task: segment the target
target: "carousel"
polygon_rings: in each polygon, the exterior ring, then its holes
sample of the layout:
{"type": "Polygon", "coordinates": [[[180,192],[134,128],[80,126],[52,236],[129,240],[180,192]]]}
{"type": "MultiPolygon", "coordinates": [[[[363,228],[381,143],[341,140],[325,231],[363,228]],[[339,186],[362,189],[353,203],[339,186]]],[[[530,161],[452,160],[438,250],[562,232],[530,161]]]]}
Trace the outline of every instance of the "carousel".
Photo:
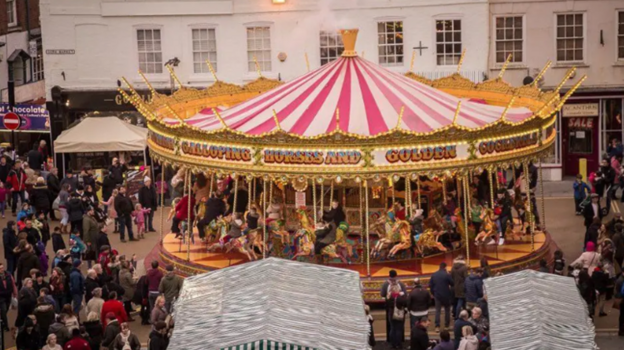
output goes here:
{"type": "Polygon", "coordinates": [[[120,90],[148,120],[148,144],[152,158],[167,167],[175,167],[181,188],[171,208],[161,209],[161,227],[172,227],[172,233],[162,235],[161,244],[154,249],[157,260],[176,265],[183,275],[193,275],[272,256],[356,270],[361,276],[366,301],[380,301],[379,289],[391,270],[410,280],[419,275],[425,282],[443,260],[450,265],[460,254],[472,268],[487,262],[494,273],[535,266],[542,257],[548,257],[554,245],[546,231],[545,205],[536,198],[542,190],[540,160],[552,147],[556,137],[556,113],[585,78],[581,78],[563,97],[558,91],[573,76],[573,68],[554,91],[542,92],[537,85],[550,65],[546,64],[533,83],[516,88],[503,81],[506,63],[498,77],[476,84],[457,73],[432,81],[411,72],[399,75],[360,57],[354,49],[358,30],[341,30],[345,47],[342,57],[285,84],[261,77],[256,84],[269,91],[254,93],[254,87],[230,88],[215,76],[216,84],[203,91],[182,86],[171,68],[170,71],[180,89],[170,97],[156,95],[146,103],[128,83],[128,91],[120,90]],[[175,208],[193,207],[196,215],[177,220],[175,208]],[[205,194],[196,199],[199,182],[205,194]],[[171,210],[172,223],[164,221],[171,210]],[[225,205],[218,211],[215,202],[225,205]]]}

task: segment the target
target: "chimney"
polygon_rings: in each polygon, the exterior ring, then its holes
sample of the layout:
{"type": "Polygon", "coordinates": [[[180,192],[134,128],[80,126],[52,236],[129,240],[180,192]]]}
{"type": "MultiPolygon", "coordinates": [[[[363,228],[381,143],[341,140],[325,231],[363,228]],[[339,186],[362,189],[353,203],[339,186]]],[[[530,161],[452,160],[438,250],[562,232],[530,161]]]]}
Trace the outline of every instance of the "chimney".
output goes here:
{"type": "Polygon", "coordinates": [[[357,52],[355,50],[355,44],[357,39],[358,29],[344,29],[340,31],[344,46],[344,50],[341,57],[353,57],[357,56],[357,52]]]}

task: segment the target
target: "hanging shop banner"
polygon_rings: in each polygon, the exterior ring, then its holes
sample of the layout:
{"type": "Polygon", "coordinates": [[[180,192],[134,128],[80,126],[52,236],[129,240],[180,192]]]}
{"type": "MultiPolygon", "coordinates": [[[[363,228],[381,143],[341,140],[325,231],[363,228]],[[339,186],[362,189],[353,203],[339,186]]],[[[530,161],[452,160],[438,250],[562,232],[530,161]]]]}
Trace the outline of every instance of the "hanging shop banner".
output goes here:
{"type": "Polygon", "coordinates": [[[373,151],[373,157],[375,166],[402,165],[414,165],[420,163],[430,163],[440,161],[450,161],[467,159],[469,155],[467,144],[458,145],[434,146],[416,148],[402,148],[380,149],[373,151]]]}
{"type": "Polygon", "coordinates": [[[262,160],[264,165],[269,166],[316,166],[320,165],[329,166],[358,166],[362,165],[363,157],[361,150],[347,150],[325,151],[291,150],[284,150],[264,149],[262,152],[262,160]]]}
{"type": "MultiPolygon", "coordinates": [[[[50,132],[50,124],[49,113],[45,107],[41,105],[27,104],[19,104],[14,106],[13,112],[19,115],[21,119],[21,124],[19,128],[20,131],[33,132],[50,132]]],[[[0,119],[4,118],[4,115],[10,112],[9,103],[0,103],[0,119]]],[[[2,123],[0,123],[0,131],[8,131],[2,123]]]]}
{"type": "Polygon", "coordinates": [[[478,156],[481,157],[497,154],[506,153],[518,150],[536,145],[539,141],[540,135],[536,132],[520,136],[491,140],[486,140],[479,143],[477,147],[478,156]]]}

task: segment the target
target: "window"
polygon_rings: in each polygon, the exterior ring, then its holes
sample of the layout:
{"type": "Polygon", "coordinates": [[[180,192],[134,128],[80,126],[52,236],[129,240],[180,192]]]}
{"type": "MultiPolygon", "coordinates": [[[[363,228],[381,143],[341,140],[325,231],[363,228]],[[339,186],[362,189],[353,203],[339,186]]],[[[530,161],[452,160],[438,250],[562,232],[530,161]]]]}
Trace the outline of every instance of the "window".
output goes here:
{"type": "Polygon", "coordinates": [[[161,48],[161,33],[160,29],[139,29],[137,32],[137,37],[139,61],[139,69],[145,73],[150,74],[157,74],[163,72],[163,64],[161,48]]]}
{"type": "Polygon", "coordinates": [[[618,36],[617,40],[618,46],[618,59],[624,59],[624,11],[619,11],[618,14],[618,36]]]}
{"type": "Polygon", "coordinates": [[[621,142],[623,135],[623,130],[622,115],[621,113],[623,105],[623,100],[618,98],[619,99],[602,99],[600,108],[602,112],[601,123],[601,130],[602,134],[601,141],[602,141],[601,148],[601,152],[607,152],[608,145],[615,139],[621,142]]]}
{"type": "Polygon", "coordinates": [[[248,72],[256,72],[256,60],[260,70],[269,72],[272,70],[271,59],[271,50],[270,27],[248,27],[247,30],[248,64],[248,72]]]}
{"type": "Polygon", "coordinates": [[[436,47],[437,65],[458,65],[462,52],[461,31],[461,20],[436,20],[436,47]]]}
{"type": "Polygon", "coordinates": [[[339,33],[332,31],[320,31],[320,64],[323,65],[330,62],[335,60],[343,53],[344,47],[341,36],[339,33]]]}
{"type": "Polygon", "coordinates": [[[579,14],[561,14],[557,15],[557,38],[556,42],[557,52],[557,61],[563,62],[572,61],[583,61],[583,47],[584,43],[583,32],[583,13],[579,14]]]}
{"type": "Polygon", "coordinates": [[[512,56],[510,62],[523,62],[523,16],[514,16],[512,17],[497,17],[495,21],[496,31],[496,63],[504,63],[509,55],[510,53],[512,56]]]}
{"type": "Polygon", "coordinates": [[[394,21],[390,22],[378,22],[378,49],[379,63],[384,66],[403,66],[403,52],[404,54],[403,39],[403,21],[394,21]]]}
{"type": "Polygon", "coordinates": [[[211,73],[205,61],[209,60],[216,72],[217,69],[217,61],[216,42],[215,29],[192,29],[194,73],[211,73]]]}
{"type": "Polygon", "coordinates": [[[42,51],[42,42],[41,40],[37,40],[37,52],[36,56],[31,58],[32,59],[33,75],[33,81],[40,81],[44,80],[44,67],[42,51]]]}
{"type": "Polygon", "coordinates": [[[17,20],[17,16],[16,5],[17,1],[15,0],[6,0],[7,4],[7,15],[8,25],[9,27],[16,26],[18,21],[17,20]]]}

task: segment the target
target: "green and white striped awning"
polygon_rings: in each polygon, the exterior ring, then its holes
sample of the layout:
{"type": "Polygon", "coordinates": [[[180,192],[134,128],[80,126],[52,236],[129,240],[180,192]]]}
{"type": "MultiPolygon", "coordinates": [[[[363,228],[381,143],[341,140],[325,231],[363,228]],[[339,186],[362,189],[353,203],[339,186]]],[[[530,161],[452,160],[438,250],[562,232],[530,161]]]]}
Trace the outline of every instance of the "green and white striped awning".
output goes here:
{"type": "Polygon", "coordinates": [[[293,344],[284,343],[268,340],[260,340],[260,341],[222,348],[219,350],[318,350],[314,348],[293,344]]]}

